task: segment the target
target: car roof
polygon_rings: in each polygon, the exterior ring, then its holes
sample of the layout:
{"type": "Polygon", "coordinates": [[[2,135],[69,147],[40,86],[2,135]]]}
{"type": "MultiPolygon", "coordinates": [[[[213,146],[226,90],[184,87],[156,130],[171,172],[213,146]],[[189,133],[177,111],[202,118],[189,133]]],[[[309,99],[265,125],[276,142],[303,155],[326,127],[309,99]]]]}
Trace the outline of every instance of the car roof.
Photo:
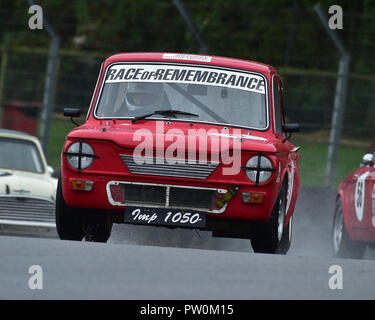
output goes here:
{"type": "Polygon", "coordinates": [[[25,132],[14,130],[8,129],[4,129],[0,128],[0,133],[18,134],[21,135],[31,135],[25,132]]]}
{"type": "Polygon", "coordinates": [[[45,155],[42,148],[39,140],[37,137],[21,131],[6,129],[0,129],[0,138],[5,138],[23,140],[29,141],[34,143],[39,151],[40,155],[41,155],[42,161],[45,167],[47,166],[45,155]]]}
{"type": "Polygon", "coordinates": [[[0,137],[4,137],[17,139],[21,139],[35,142],[36,143],[40,142],[39,141],[38,138],[27,133],[20,131],[8,129],[0,129],[0,137]]]}
{"type": "Polygon", "coordinates": [[[206,65],[210,65],[242,69],[258,72],[269,76],[278,72],[272,66],[262,63],[248,60],[209,55],[204,55],[185,53],[141,52],[135,52],[133,53],[121,53],[113,55],[106,59],[104,63],[104,67],[114,62],[129,61],[140,61],[170,62],[206,65]]]}

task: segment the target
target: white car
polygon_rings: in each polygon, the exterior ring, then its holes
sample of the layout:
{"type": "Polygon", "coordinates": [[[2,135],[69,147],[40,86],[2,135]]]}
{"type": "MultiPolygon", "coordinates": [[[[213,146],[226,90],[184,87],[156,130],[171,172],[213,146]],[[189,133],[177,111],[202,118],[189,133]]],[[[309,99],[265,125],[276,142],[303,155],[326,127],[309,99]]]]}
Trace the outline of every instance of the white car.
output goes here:
{"type": "Polygon", "coordinates": [[[17,131],[0,129],[0,225],[14,225],[44,227],[55,227],[55,213],[54,215],[56,197],[57,179],[52,177],[53,169],[47,165],[45,157],[38,139],[35,137],[25,133],[17,131]]]}

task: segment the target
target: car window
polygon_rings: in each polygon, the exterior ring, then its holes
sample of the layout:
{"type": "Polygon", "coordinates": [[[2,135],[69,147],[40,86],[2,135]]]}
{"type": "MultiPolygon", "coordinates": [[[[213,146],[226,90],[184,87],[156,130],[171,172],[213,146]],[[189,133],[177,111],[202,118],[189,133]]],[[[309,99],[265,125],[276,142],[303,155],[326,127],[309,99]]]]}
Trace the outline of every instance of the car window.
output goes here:
{"type": "Polygon", "coordinates": [[[281,83],[279,79],[278,78],[274,78],[273,85],[273,93],[274,103],[275,123],[275,132],[281,134],[282,134],[282,118],[281,93],[282,95],[281,88],[281,83]]]}
{"type": "MultiPolygon", "coordinates": [[[[138,78],[144,81],[128,81],[128,71],[136,68],[132,66],[122,66],[124,76],[117,79],[116,73],[108,73],[114,77],[107,76],[95,114],[99,118],[129,118],[149,113],[158,110],[180,110],[196,114],[198,117],[183,116],[183,120],[189,119],[189,121],[227,124],[248,127],[256,129],[267,129],[266,89],[262,76],[241,72],[233,72],[197,67],[185,67],[181,68],[168,66],[165,72],[169,72],[170,77],[160,77],[160,82],[152,77],[149,80],[143,66],[137,66],[142,73],[138,72],[138,78]],[[179,72],[180,77],[172,78],[175,73],[179,72]],[[191,74],[188,78],[180,75],[188,75],[191,74]]],[[[155,72],[162,70],[160,66],[155,66],[155,72]]],[[[155,115],[155,119],[161,116],[155,115]]],[[[118,71],[120,66],[116,66],[118,71]]],[[[182,116],[177,118],[182,120],[182,116]]]]}
{"type": "Polygon", "coordinates": [[[20,140],[16,139],[4,138],[0,138],[0,168],[14,169],[19,170],[29,171],[39,173],[44,173],[43,166],[39,152],[35,144],[29,141],[20,140]]]}

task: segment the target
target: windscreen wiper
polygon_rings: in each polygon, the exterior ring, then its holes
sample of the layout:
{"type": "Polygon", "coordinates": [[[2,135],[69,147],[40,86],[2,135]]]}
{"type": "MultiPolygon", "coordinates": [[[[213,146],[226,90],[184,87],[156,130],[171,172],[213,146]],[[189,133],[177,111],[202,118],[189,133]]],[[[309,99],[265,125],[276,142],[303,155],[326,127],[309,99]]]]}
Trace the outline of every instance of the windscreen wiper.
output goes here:
{"type": "Polygon", "coordinates": [[[159,114],[168,117],[166,116],[171,116],[175,117],[175,115],[185,115],[190,116],[199,117],[199,115],[183,111],[177,110],[159,110],[155,111],[152,111],[154,112],[148,114],[137,116],[136,116],[132,119],[132,123],[134,123],[140,120],[142,120],[153,115],[159,114]]]}

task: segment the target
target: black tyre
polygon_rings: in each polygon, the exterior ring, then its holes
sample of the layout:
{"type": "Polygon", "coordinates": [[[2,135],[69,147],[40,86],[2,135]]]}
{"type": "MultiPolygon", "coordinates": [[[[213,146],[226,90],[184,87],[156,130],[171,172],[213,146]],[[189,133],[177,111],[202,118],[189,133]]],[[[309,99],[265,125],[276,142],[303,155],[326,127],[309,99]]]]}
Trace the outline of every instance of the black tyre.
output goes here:
{"type": "Polygon", "coordinates": [[[284,181],[274,207],[269,221],[259,226],[256,231],[252,236],[251,243],[254,252],[259,253],[286,254],[290,246],[292,227],[292,220],[289,221],[288,226],[284,228],[285,217],[286,213],[287,191],[287,183],[284,181]]]}
{"type": "Polygon", "coordinates": [[[292,235],[293,219],[293,215],[292,215],[289,220],[288,225],[284,227],[282,237],[278,245],[276,252],[278,254],[285,254],[289,251],[291,243],[292,235]]]}
{"type": "Polygon", "coordinates": [[[84,233],[82,221],[82,215],[79,209],[73,208],[66,205],[63,195],[62,191],[61,178],[59,178],[58,183],[56,196],[55,217],[56,226],[58,235],[60,239],[65,240],[73,240],[80,241],[84,238],[84,233]]]}
{"type": "Polygon", "coordinates": [[[366,248],[366,244],[362,242],[354,241],[351,240],[346,230],[344,223],[343,215],[342,204],[341,198],[338,198],[336,202],[335,214],[334,215],[332,232],[333,244],[333,248],[334,256],[339,258],[343,258],[362,259],[366,248]]]}
{"type": "Polygon", "coordinates": [[[112,227],[112,223],[108,217],[105,212],[95,212],[91,211],[85,213],[84,219],[84,235],[85,241],[96,242],[107,242],[111,234],[112,227]]]}

